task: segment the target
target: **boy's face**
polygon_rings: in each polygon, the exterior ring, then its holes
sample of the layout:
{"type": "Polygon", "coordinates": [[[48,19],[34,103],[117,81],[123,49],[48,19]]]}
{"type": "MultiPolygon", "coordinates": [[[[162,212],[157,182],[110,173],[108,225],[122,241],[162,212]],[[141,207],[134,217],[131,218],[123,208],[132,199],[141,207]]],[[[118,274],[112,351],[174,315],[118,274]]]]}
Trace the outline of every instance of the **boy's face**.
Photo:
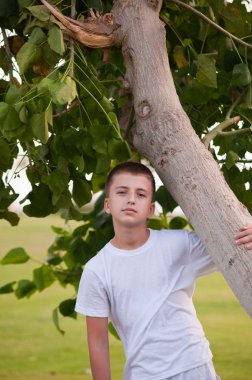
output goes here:
{"type": "Polygon", "coordinates": [[[104,210],[112,215],[114,226],[135,227],[142,225],[146,227],[147,219],[154,215],[154,202],[152,202],[152,186],[150,181],[147,176],[141,174],[137,175],[129,173],[120,173],[114,176],[109,190],[109,194],[104,203],[104,210]]]}

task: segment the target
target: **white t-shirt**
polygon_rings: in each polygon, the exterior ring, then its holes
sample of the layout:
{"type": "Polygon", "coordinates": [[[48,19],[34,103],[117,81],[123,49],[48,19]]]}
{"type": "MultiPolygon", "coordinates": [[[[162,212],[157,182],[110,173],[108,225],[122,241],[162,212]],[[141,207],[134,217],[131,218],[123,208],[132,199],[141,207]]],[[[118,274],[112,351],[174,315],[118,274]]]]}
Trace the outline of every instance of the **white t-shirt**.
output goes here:
{"type": "Polygon", "coordinates": [[[203,364],[212,359],[212,355],[201,325],[197,318],[192,299],[196,277],[215,271],[216,267],[197,235],[184,230],[164,230],[160,231],[150,230],[150,237],[143,246],[133,250],[125,250],[114,247],[110,242],[94,257],[87,263],[80,282],[76,305],[76,311],[87,316],[102,317],[110,317],[121,339],[126,357],[126,362],[123,380],[162,380],[203,364]]]}

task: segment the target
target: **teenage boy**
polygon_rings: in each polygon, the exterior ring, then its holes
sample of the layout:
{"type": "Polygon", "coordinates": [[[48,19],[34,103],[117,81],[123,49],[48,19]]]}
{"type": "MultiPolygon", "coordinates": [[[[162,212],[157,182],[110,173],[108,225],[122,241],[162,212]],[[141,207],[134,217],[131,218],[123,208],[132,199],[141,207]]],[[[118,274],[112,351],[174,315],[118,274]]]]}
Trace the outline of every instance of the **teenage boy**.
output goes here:
{"type": "MultiPolygon", "coordinates": [[[[99,253],[86,264],[80,283],[76,305],[76,311],[86,316],[88,343],[93,380],[111,380],[109,353],[108,330],[108,317],[111,319],[121,339],[126,357],[126,362],[123,380],[217,380],[217,376],[212,363],[212,355],[201,325],[197,318],[192,299],[196,278],[212,272],[217,269],[197,235],[186,230],[164,230],[158,231],[147,229],[146,225],[149,218],[153,217],[155,184],[151,171],[141,163],[128,162],[117,165],[109,174],[106,185],[106,197],[104,205],[105,212],[112,215],[114,231],[114,237],[99,253]]],[[[244,244],[247,249],[252,249],[252,224],[242,228],[235,238],[237,244],[244,244]]]]}

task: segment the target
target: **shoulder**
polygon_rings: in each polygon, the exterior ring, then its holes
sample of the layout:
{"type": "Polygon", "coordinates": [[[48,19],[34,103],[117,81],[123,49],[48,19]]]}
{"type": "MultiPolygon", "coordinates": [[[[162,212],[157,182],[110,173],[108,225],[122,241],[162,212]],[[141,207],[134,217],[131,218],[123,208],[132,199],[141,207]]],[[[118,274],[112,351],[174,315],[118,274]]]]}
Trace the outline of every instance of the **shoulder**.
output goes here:
{"type": "Polygon", "coordinates": [[[103,279],[105,278],[106,269],[108,257],[108,248],[109,244],[106,244],[102,249],[85,264],[84,268],[84,272],[93,272],[98,278],[103,279]]]}
{"type": "Polygon", "coordinates": [[[190,232],[187,230],[158,230],[160,231],[155,231],[157,244],[162,255],[164,257],[168,260],[169,258],[170,263],[176,265],[184,265],[189,262],[190,252],[191,248],[190,237],[190,232]]]}
{"type": "Polygon", "coordinates": [[[89,269],[94,271],[103,265],[103,263],[105,252],[105,246],[93,257],[85,264],[85,268],[89,269]]]}
{"type": "Polygon", "coordinates": [[[185,252],[185,249],[188,253],[193,250],[198,249],[202,250],[204,247],[201,240],[197,234],[197,233],[185,229],[183,230],[161,230],[159,236],[160,234],[160,240],[167,244],[174,249],[185,252]]]}
{"type": "Polygon", "coordinates": [[[168,230],[162,229],[164,230],[155,230],[154,229],[153,234],[156,235],[156,239],[158,239],[162,244],[162,242],[172,244],[188,244],[188,241],[190,233],[188,230],[168,230]]]}
{"type": "Polygon", "coordinates": [[[103,260],[104,253],[104,249],[101,249],[98,253],[87,262],[84,267],[83,270],[81,278],[80,285],[85,284],[86,288],[88,283],[89,285],[93,287],[96,286],[94,285],[99,283],[103,284],[104,282],[105,277],[104,258],[103,260]]]}

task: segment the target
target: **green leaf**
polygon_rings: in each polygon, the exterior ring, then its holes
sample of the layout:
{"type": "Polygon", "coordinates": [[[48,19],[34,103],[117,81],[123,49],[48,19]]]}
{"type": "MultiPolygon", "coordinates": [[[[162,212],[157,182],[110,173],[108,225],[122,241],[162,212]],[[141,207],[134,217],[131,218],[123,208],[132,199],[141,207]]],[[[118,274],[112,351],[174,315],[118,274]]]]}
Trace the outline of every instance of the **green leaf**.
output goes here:
{"type": "Polygon", "coordinates": [[[10,108],[8,104],[3,102],[0,102],[0,119],[4,119],[8,113],[9,108],[10,108]]]}
{"type": "Polygon", "coordinates": [[[10,282],[0,287],[0,294],[14,293],[12,292],[14,292],[13,285],[16,284],[16,281],[11,281],[13,282],[10,282]]]}
{"type": "Polygon", "coordinates": [[[130,153],[131,155],[130,149],[126,141],[121,140],[117,139],[110,139],[108,143],[108,154],[110,158],[112,158],[120,160],[126,160],[130,158],[130,153]]]}
{"type": "Polygon", "coordinates": [[[107,154],[107,142],[104,140],[95,140],[92,144],[92,148],[98,153],[103,154],[107,154]]]}
{"type": "Polygon", "coordinates": [[[77,179],[73,181],[73,193],[72,191],[74,201],[75,201],[79,208],[80,207],[81,207],[90,201],[92,197],[92,193],[90,184],[85,180],[79,179],[77,179]]]}
{"type": "Polygon", "coordinates": [[[7,76],[8,72],[9,66],[8,56],[6,52],[6,50],[3,45],[0,49],[0,56],[1,68],[7,76]]]}
{"type": "Polygon", "coordinates": [[[10,86],[6,95],[5,99],[6,103],[10,104],[14,104],[17,103],[20,98],[21,94],[22,96],[22,90],[20,86],[19,88],[15,85],[10,85],[10,86]]]}
{"type": "Polygon", "coordinates": [[[224,8],[223,9],[222,16],[224,19],[225,24],[225,28],[228,32],[232,33],[238,37],[242,38],[248,35],[250,29],[249,28],[249,22],[246,22],[247,15],[248,13],[246,9],[244,4],[240,0],[238,1],[232,1],[232,4],[228,2],[226,3],[224,8]]]}
{"type": "Polygon", "coordinates": [[[3,265],[12,264],[19,264],[27,262],[30,258],[30,257],[22,247],[18,247],[11,250],[5,255],[1,261],[2,266],[3,265]]]}
{"type": "Polygon", "coordinates": [[[76,300],[77,299],[68,299],[60,303],[59,308],[60,313],[65,317],[67,316],[70,317],[76,318],[75,306],[76,300]]]}
{"type": "Polygon", "coordinates": [[[5,139],[0,138],[0,171],[5,171],[12,168],[13,163],[14,159],[12,156],[10,147],[9,146],[4,140],[5,139]]]}
{"type": "Polygon", "coordinates": [[[17,1],[15,0],[1,0],[0,14],[0,18],[7,18],[11,16],[13,14],[18,11],[17,1]]]}
{"type": "Polygon", "coordinates": [[[164,186],[162,186],[164,185],[160,186],[156,192],[155,197],[156,201],[160,204],[163,210],[163,213],[166,214],[167,212],[171,212],[177,207],[177,203],[170,194],[164,186]]]}
{"type": "Polygon", "coordinates": [[[51,49],[48,43],[48,42],[42,45],[42,51],[43,61],[51,67],[58,65],[59,61],[61,57],[61,56],[51,49]]]}
{"type": "Polygon", "coordinates": [[[4,185],[3,186],[0,190],[0,209],[2,212],[6,209],[14,202],[18,195],[14,193],[13,194],[13,189],[9,186],[6,187],[6,189],[4,185]]]}
{"type": "Polygon", "coordinates": [[[72,80],[69,76],[65,78],[63,82],[60,82],[58,88],[54,93],[54,90],[52,94],[53,98],[53,101],[57,104],[68,104],[70,103],[76,98],[77,94],[76,84],[74,80],[72,80]]]}
{"type": "Polygon", "coordinates": [[[44,217],[49,215],[50,214],[55,212],[52,202],[52,196],[48,186],[44,185],[45,184],[41,184],[37,186],[35,185],[30,193],[29,193],[27,198],[30,200],[31,204],[24,206],[23,210],[25,214],[31,217],[44,217]]]}
{"type": "Polygon", "coordinates": [[[243,135],[237,135],[239,136],[234,137],[230,145],[232,151],[233,151],[238,154],[239,157],[241,157],[244,155],[245,155],[247,147],[247,140],[246,135],[242,136],[243,135]]]}
{"type": "Polygon", "coordinates": [[[201,84],[205,86],[213,88],[217,88],[217,75],[216,71],[215,60],[211,57],[207,56],[203,54],[199,54],[201,55],[198,55],[197,66],[198,68],[196,76],[197,81],[201,84]]]}
{"type": "Polygon", "coordinates": [[[239,158],[238,154],[231,150],[227,153],[226,162],[225,164],[227,168],[228,169],[232,168],[239,159],[239,158]]]}
{"type": "Polygon", "coordinates": [[[172,229],[183,229],[188,223],[186,219],[181,217],[176,217],[172,218],[172,219],[169,224],[169,228],[172,229]]]}
{"type": "Polygon", "coordinates": [[[90,245],[79,236],[77,236],[72,239],[68,250],[68,254],[64,257],[64,261],[66,262],[66,258],[73,262],[75,267],[76,263],[78,263],[82,265],[84,265],[91,257],[91,249],[90,245]]]}
{"type": "Polygon", "coordinates": [[[22,124],[19,118],[19,114],[18,113],[13,106],[3,102],[1,102],[0,105],[0,130],[1,130],[4,137],[8,140],[10,140],[14,137],[16,137],[20,136],[23,132],[22,124]]]}
{"type": "Polygon", "coordinates": [[[15,294],[18,299],[24,298],[25,297],[29,297],[36,291],[36,287],[34,283],[32,281],[28,280],[22,280],[18,281],[17,289],[15,290],[15,294]]]}
{"type": "Polygon", "coordinates": [[[109,112],[108,115],[108,117],[111,123],[114,127],[113,131],[112,129],[113,135],[114,137],[118,137],[118,134],[120,137],[120,128],[117,116],[116,115],[114,112],[109,112]]]}
{"type": "Polygon", "coordinates": [[[67,220],[78,220],[76,221],[82,220],[83,216],[81,212],[79,212],[71,201],[71,200],[70,196],[66,196],[62,195],[61,196],[56,206],[60,209],[60,213],[61,217],[67,220]],[[62,199],[63,197],[63,201],[62,199]]]}
{"type": "Polygon", "coordinates": [[[50,266],[46,265],[44,265],[39,268],[34,269],[33,274],[33,281],[40,292],[51,285],[55,280],[55,277],[52,270],[50,266]]]}
{"type": "Polygon", "coordinates": [[[98,156],[97,164],[95,169],[95,173],[97,174],[101,174],[108,173],[108,172],[110,168],[110,164],[111,160],[105,155],[100,155],[102,156],[98,156]]]}
{"type": "Polygon", "coordinates": [[[94,173],[92,176],[92,186],[94,193],[95,193],[101,190],[104,190],[104,188],[106,181],[107,176],[104,172],[104,174],[98,174],[94,173]]]}
{"type": "Polygon", "coordinates": [[[11,212],[11,211],[6,210],[4,211],[0,211],[0,219],[4,219],[8,221],[11,225],[12,226],[17,226],[19,222],[20,218],[15,212],[11,212]]]}
{"type": "Polygon", "coordinates": [[[27,7],[27,8],[35,18],[39,19],[40,21],[44,21],[44,22],[49,20],[50,16],[50,14],[46,7],[43,5],[38,5],[34,6],[31,6],[27,7]]]}
{"type": "Polygon", "coordinates": [[[69,245],[71,240],[71,237],[67,235],[64,235],[56,239],[56,241],[54,242],[52,247],[58,252],[59,251],[67,251],[69,249],[69,245]]]}
{"type": "Polygon", "coordinates": [[[68,236],[69,234],[69,232],[64,228],[59,227],[55,226],[51,226],[52,231],[56,234],[59,235],[64,236],[68,236]]]}
{"type": "Polygon", "coordinates": [[[112,220],[111,215],[109,215],[102,210],[98,213],[96,213],[94,224],[93,223],[94,228],[98,229],[98,230],[106,225],[107,227],[110,223],[111,225],[112,220]]]}
{"type": "Polygon", "coordinates": [[[109,231],[108,235],[105,235],[99,227],[98,228],[96,231],[90,231],[89,236],[88,242],[90,247],[89,252],[90,256],[94,255],[97,252],[112,238],[113,234],[113,231],[112,220],[110,224],[108,221],[110,219],[111,221],[111,217],[109,218],[107,218],[107,222],[106,227],[108,226],[109,227],[108,230],[109,231]],[[92,249],[92,251],[90,254],[90,249],[92,249]]]}
{"type": "Polygon", "coordinates": [[[183,101],[184,101],[191,105],[195,105],[197,106],[207,104],[211,94],[210,89],[210,87],[207,88],[199,83],[197,80],[193,80],[184,88],[182,96],[183,101]]]}
{"type": "Polygon", "coordinates": [[[26,107],[24,106],[22,106],[19,111],[19,118],[22,123],[26,124],[28,120],[28,112],[26,107]]]}
{"type": "Polygon", "coordinates": [[[40,182],[41,178],[40,171],[39,173],[39,168],[33,165],[29,165],[26,169],[26,175],[32,186],[40,182]]]}
{"type": "Polygon", "coordinates": [[[57,308],[53,310],[52,317],[54,324],[57,330],[63,335],[65,334],[65,331],[60,328],[58,314],[58,310],[57,308]]]}
{"type": "MultiPolygon", "coordinates": [[[[106,112],[110,113],[111,112],[114,110],[114,106],[112,102],[107,98],[104,95],[103,98],[99,101],[101,102],[99,102],[106,112]]],[[[114,124],[114,121],[113,122],[114,124]]]]}
{"type": "Polygon", "coordinates": [[[246,94],[245,98],[245,102],[246,108],[247,108],[251,110],[252,108],[252,83],[250,83],[247,94],[246,94]]]}
{"type": "Polygon", "coordinates": [[[65,46],[61,29],[58,27],[55,26],[49,29],[48,38],[48,43],[51,49],[57,53],[62,56],[64,54],[65,50],[65,46]]]}
{"type": "Polygon", "coordinates": [[[244,86],[248,85],[251,81],[251,74],[247,64],[240,63],[240,64],[235,65],[232,72],[232,84],[235,86],[244,86]]]}
{"type": "Polygon", "coordinates": [[[62,261],[62,259],[60,255],[54,254],[49,254],[46,258],[46,262],[50,265],[59,265],[62,261]]]}
{"type": "Polygon", "coordinates": [[[77,96],[77,92],[76,85],[75,81],[68,76],[63,80],[59,81],[54,81],[48,78],[44,78],[39,84],[37,88],[40,93],[42,93],[46,91],[48,91],[52,97],[53,104],[54,103],[58,105],[63,105],[71,103],[76,97],[77,96]]]}
{"type": "Polygon", "coordinates": [[[75,168],[78,173],[83,173],[85,165],[85,164],[83,156],[74,156],[71,160],[71,164],[72,162],[75,168]]]}
{"type": "Polygon", "coordinates": [[[164,228],[162,221],[160,217],[153,217],[155,218],[151,218],[148,222],[148,228],[154,229],[155,230],[159,230],[163,228],[164,228]]]}
{"type": "Polygon", "coordinates": [[[46,174],[42,176],[42,182],[46,184],[50,189],[53,194],[57,197],[68,188],[69,176],[67,173],[62,172],[58,170],[56,170],[50,174],[46,174]]]}
{"type": "Polygon", "coordinates": [[[45,112],[47,123],[51,125],[52,127],[53,125],[53,108],[51,102],[50,104],[47,108],[45,112]]]}
{"type": "Polygon", "coordinates": [[[90,133],[93,138],[94,141],[101,141],[108,138],[111,134],[111,125],[107,124],[101,124],[98,119],[94,119],[96,120],[93,120],[92,124],[90,127],[90,133]]]}
{"type": "Polygon", "coordinates": [[[76,228],[73,232],[73,236],[76,237],[74,236],[79,236],[84,237],[86,234],[89,227],[89,223],[85,224],[84,224],[76,228]]]}
{"type": "Polygon", "coordinates": [[[24,74],[31,65],[37,63],[40,59],[42,55],[42,46],[46,41],[46,36],[42,29],[38,28],[33,29],[33,30],[28,41],[24,44],[18,52],[16,57],[18,65],[19,65],[20,73],[21,75],[24,74]]]}
{"type": "Polygon", "coordinates": [[[37,113],[32,115],[29,121],[29,123],[33,131],[35,137],[37,138],[45,145],[48,140],[49,136],[48,131],[48,125],[47,116],[45,112],[41,112],[43,113],[37,113]]]}
{"type": "Polygon", "coordinates": [[[108,329],[111,334],[117,339],[120,340],[120,338],[114,326],[111,321],[110,321],[108,325],[108,329]]]}
{"type": "Polygon", "coordinates": [[[252,125],[252,109],[248,109],[240,108],[239,110],[239,114],[244,118],[252,125]]]}
{"type": "MultiPolygon", "coordinates": [[[[251,132],[247,137],[248,138],[248,142],[247,147],[248,152],[252,153],[252,134],[251,132]]],[[[251,177],[251,180],[250,181],[252,185],[252,175],[251,177]]],[[[252,124],[250,127],[252,133],[252,131],[252,124]]]]}

